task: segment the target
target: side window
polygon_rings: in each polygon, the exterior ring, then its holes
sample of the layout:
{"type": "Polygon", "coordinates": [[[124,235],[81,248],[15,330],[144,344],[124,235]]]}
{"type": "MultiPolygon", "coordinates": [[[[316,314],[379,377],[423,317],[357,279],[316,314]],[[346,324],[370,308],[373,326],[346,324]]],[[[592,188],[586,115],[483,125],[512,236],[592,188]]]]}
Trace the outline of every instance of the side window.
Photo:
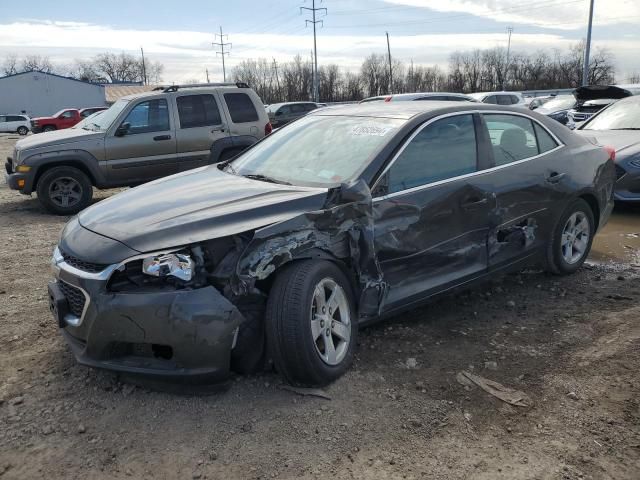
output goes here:
{"type": "Polygon", "coordinates": [[[307,111],[312,111],[318,108],[317,105],[310,103],[309,104],[305,104],[304,108],[306,112],[307,111]]]}
{"type": "Polygon", "coordinates": [[[0,117],[0,122],[6,122],[8,121],[7,117],[1,116],[0,117]]]}
{"type": "Polygon", "coordinates": [[[447,99],[445,100],[450,101],[466,101],[467,99],[463,97],[453,96],[449,96],[445,98],[447,99]]]}
{"type": "Polygon", "coordinates": [[[250,97],[244,93],[225,93],[224,96],[225,101],[228,107],[231,118],[234,123],[245,123],[258,121],[258,114],[250,97]]]}
{"type": "Polygon", "coordinates": [[[72,118],[74,117],[74,113],[71,111],[66,111],[62,113],[59,118],[66,119],[72,118]]]}
{"type": "Polygon", "coordinates": [[[290,112],[290,107],[288,106],[283,106],[279,108],[276,114],[277,115],[287,115],[292,112],[290,112]]]}
{"type": "Polygon", "coordinates": [[[192,128],[196,127],[218,125],[222,123],[220,113],[217,104],[213,95],[207,94],[195,95],[181,96],[177,98],[178,111],[181,128],[192,128]]]}
{"type": "Polygon", "coordinates": [[[448,99],[444,96],[432,95],[434,96],[427,96],[414,99],[414,101],[440,101],[448,99]]]}
{"type": "Polygon", "coordinates": [[[129,113],[122,124],[129,123],[128,134],[148,133],[169,130],[170,127],[167,100],[163,99],[157,99],[138,103],[129,113]]]}
{"type": "Polygon", "coordinates": [[[387,173],[387,192],[392,193],[474,172],[477,167],[477,148],[473,118],[471,114],[449,117],[438,120],[421,130],[403,149],[387,173]]]}
{"type": "Polygon", "coordinates": [[[301,104],[294,104],[290,106],[291,112],[292,113],[297,114],[304,113],[305,111],[305,106],[301,104]]]}
{"type": "Polygon", "coordinates": [[[495,161],[496,166],[502,165],[532,157],[539,154],[537,143],[532,121],[528,118],[516,115],[500,114],[484,114],[484,118],[486,122],[493,148],[495,161]]]}
{"type": "Polygon", "coordinates": [[[539,151],[540,153],[544,153],[554,149],[559,145],[548,132],[538,124],[534,122],[534,127],[537,139],[539,151]]]}
{"type": "Polygon", "coordinates": [[[520,101],[518,97],[514,95],[509,96],[511,97],[511,102],[512,104],[516,104],[520,101]]]}
{"type": "Polygon", "coordinates": [[[512,104],[511,97],[510,95],[498,95],[497,98],[498,104],[501,105],[510,105],[512,104]]]}
{"type": "Polygon", "coordinates": [[[11,122],[18,122],[25,121],[24,117],[20,116],[7,116],[6,119],[7,117],[6,121],[11,122]]]}
{"type": "Polygon", "coordinates": [[[497,104],[498,102],[498,101],[495,95],[491,95],[487,97],[483,100],[483,103],[493,104],[497,104]]]}

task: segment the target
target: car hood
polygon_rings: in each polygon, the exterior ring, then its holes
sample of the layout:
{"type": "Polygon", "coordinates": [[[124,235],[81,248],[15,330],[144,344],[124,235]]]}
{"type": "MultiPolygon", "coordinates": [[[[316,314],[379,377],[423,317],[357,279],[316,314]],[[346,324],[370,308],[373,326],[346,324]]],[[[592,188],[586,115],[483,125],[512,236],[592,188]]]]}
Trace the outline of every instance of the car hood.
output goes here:
{"type": "Polygon", "coordinates": [[[626,130],[586,130],[582,129],[574,131],[581,135],[595,140],[597,144],[605,146],[612,146],[616,151],[616,159],[620,159],[640,152],[640,131],[626,130]]]}
{"type": "Polygon", "coordinates": [[[620,99],[633,95],[630,91],[619,87],[611,86],[582,86],[575,89],[573,92],[574,97],[580,102],[598,99],[620,99]]]}
{"type": "Polygon", "coordinates": [[[263,182],[225,173],[213,166],[196,169],[168,177],[128,190],[102,201],[80,213],[78,218],[81,225],[91,231],[118,241],[139,252],[147,252],[180,246],[248,231],[291,218],[305,212],[321,209],[327,197],[327,190],[322,188],[300,187],[263,182]]]}
{"type": "Polygon", "coordinates": [[[84,130],[80,128],[76,129],[75,128],[52,131],[29,136],[16,142],[16,148],[21,150],[61,145],[77,142],[104,135],[105,132],[84,130]]]}

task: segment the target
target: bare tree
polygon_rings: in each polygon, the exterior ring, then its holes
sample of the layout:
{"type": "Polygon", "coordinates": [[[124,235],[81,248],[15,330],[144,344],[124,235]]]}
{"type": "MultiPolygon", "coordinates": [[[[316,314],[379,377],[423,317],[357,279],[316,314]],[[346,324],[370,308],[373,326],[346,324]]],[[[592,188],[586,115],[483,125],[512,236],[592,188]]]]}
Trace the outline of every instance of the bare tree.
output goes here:
{"type": "Polygon", "coordinates": [[[2,65],[2,72],[5,76],[17,74],[18,72],[18,58],[16,54],[8,54],[4,59],[2,65]]]}
{"type": "Polygon", "coordinates": [[[53,65],[48,57],[44,56],[36,55],[28,55],[22,59],[21,64],[20,62],[19,72],[30,72],[37,71],[45,73],[53,73],[54,69],[53,65]]]}

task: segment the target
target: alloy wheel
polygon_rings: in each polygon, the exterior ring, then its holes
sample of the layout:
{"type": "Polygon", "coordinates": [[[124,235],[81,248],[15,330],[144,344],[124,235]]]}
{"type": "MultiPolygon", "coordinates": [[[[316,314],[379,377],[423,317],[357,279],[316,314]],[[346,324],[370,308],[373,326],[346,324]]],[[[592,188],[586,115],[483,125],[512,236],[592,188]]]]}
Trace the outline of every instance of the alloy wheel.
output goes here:
{"type": "Polygon", "coordinates": [[[565,261],[569,264],[574,264],[580,261],[586,253],[589,244],[590,226],[588,217],[582,211],[576,211],[567,220],[563,229],[561,240],[562,255],[565,261]]]}
{"type": "Polygon", "coordinates": [[[351,323],[349,302],[343,288],[331,278],[324,278],[316,286],[314,290],[311,308],[311,332],[316,351],[322,360],[327,364],[333,366],[340,364],[344,359],[348,351],[351,338],[351,323]]]}
{"type": "Polygon", "coordinates": [[[83,189],[79,182],[70,177],[61,177],[54,180],[49,187],[49,197],[53,203],[60,207],[66,208],[74,206],[82,199],[83,189]]]}

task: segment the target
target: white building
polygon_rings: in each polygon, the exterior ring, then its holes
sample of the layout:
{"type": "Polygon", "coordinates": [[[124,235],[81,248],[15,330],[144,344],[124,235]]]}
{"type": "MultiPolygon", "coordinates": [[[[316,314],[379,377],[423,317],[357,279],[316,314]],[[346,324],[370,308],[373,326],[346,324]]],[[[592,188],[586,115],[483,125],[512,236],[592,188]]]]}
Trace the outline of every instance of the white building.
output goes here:
{"type": "Polygon", "coordinates": [[[24,111],[29,117],[49,116],[65,108],[80,108],[100,106],[105,106],[105,90],[103,86],[53,74],[38,72],[26,72],[0,78],[0,114],[19,114],[24,111]]]}

